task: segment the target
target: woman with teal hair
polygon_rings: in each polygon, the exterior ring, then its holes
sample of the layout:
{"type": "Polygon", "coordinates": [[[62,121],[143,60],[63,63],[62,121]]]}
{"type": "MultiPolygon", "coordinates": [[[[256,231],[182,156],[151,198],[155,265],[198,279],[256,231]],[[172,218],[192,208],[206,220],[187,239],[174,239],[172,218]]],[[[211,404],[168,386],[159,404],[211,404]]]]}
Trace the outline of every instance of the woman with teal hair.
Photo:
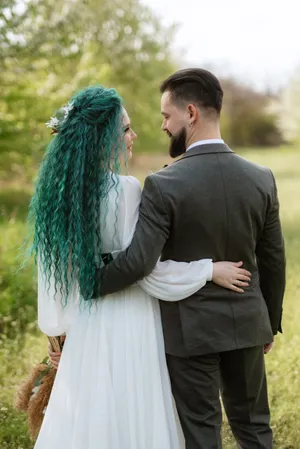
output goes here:
{"type": "Polygon", "coordinates": [[[135,285],[121,292],[93,300],[95,269],[129,245],[137,222],[141,190],[139,182],[133,177],[120,175],[121,166],[131,155],[135,134],[131,128],[129,118],[116,91],[98,86],[82,90],[65,106],[58,117],[51,118],[48,124],[55,135],[49,146],[41,166],[35,192],[30,207],[30,219],[34,226],[33,250],[38,264],[38,322],[42,331],[51,336],[66,334],[66,339],[53,389],[35,449],[179,449],[180,445],[165,357],[158,298],[167,301],[178,301],[191,295],[212,280],[225,287],[233,277],[237,279],[241,270],[229,262],[213,264],[210,259],[187,263],[168,261],[158,262],[152,274],[135,285]]]}

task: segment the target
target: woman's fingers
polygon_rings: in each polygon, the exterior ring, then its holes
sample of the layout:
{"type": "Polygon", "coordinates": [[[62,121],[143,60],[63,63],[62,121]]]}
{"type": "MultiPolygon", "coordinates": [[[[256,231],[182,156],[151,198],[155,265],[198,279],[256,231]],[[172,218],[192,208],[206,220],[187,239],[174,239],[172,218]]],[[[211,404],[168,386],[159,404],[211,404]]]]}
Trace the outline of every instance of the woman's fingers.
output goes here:
{"type": "Polygon", "coordinates": [[[238,268],[237,271],[238,274],[246,276],[251,277],[251,273],[247,270],[238,268]]]}
{"type": "Polygon", "coordinates": [[[238,274],[238,272],[235,276],[235,278],[239,280],[240,281],[250,282],[251,280],[252,279],[248,276],[244,276],[243,274],[238,274]]]}
{"type": "Polygon", "coordinates": [[[239,293],[244,293],[244,290],[240,287],[248,287],[251,280],[251,278],[242,274],[237,273],[235,277],[232,281],[232,283],[230,287],[233,291],[235,291],[239,293]],[[235,288],[231,288],[232,285],[235,288]]]}
{"type": "Polygon", "coordinates": [[[227,288],[228,288],[233,291],[239,293],[244,293],[244,290],[240,288],[233,284],[229,284],[227,288]]]}
{"type": "Polygon", "coordinates": [[[244,293],[243,288],[248,287],[251,280],[251,273],[247,270],[241,268],[242,262],[232,262],[225,261],[221,262],[215,262],[213,265],[213,276],[212,280],[217,284],[223,287],[231,290],[238,293],[244,293]]]}
{"type": "Polygon", "coordinates": [[[250,272],[247,270],[243,268],[241,268],[243,264],[243,262],[239,261],[241,262],[232,262],[232,264],[236,269],[237,267],[237,272],[242,275],[246,276],[251,277],[251,272],[250,272]]]}
{"type": "Polygon", "coordinates": [[[48,354],[52,365],[57,371],[59,363],[61,356],[61,352],[54,352],[51,347],[51,345],[49,345],[48,348],[48,354]]]}
{"type": "Polygon", "coordinates": [[[51,345],[49,343],[48,349],[48,353],[52,366],[57,370],[58,368],[61,356],[61,352],[54,352],[52,349],[51,345]]]}
{"type": "Polygon", "coordinates": [[[242,269],[243,262],[229,262],[233,267],[237,268],[237,270],[241,273],[246,275],[251,276],[251,272],[250,272],[247,270],[243,268],[242,269]]]}
{"type": "Polygon", "coordinates": [[[60,355],[59,358],[50,357],[50,359],[52,366],[56,369],[57,369],[60,361],[60,355]]]}
{"type": "Polygon", "coordinates": [[[61,353],[60,352],[56,352],[50,351],[48,353],[51,358],[55,358],[59,359],[61,357],[61,353]]]}
{"type": "Polygon", "coordinates": [[[236,267],[241,267],[243,264],[243,262],[241,261],[237,262],[232,262],[232,264],[236,267]]]}
{"type": "Polygon", "coordinates": [[[249,282],[251,281],[251,273],[249,271],[242,269],[237,269],[235,273],[237,279],[249,282]]]}
{"type": "Polygon", "coordinates": [[[60,359],[60,357],[56,357],[50,356],[51,361],[53,361],[57,363],[59,363],[60,359]]]}
{"type": "Polygon", "coordinates": [[[233,284],[238,285],[240,287],[248,287],[249,285],[249,283],[247,282],[245,282],[238,280],[234,281],[233,280],[233,284]]]}
{"type": "Polygon", "coordinates": [[[58,368],[58,363],[51,360],[51,363],[53,367],[57,370],[58,368]]]}

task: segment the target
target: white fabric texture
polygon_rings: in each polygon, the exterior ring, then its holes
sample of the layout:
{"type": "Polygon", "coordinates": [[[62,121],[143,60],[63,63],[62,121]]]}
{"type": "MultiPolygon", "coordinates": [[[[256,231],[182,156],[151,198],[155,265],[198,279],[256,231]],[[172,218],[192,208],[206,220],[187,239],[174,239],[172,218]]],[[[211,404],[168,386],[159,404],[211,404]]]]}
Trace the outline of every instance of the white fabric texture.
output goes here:
{"type": "MultiPolygon", "coordinates": [[[[36,449],[184,449],[184,444],[173,403],[165,356],[159,305],[158,298],[168,301],[177,301],[193,294],[212,278],[212,260],[204,260],[199,262],[185,263],[169,261],[163,262],[159,261],[151,275],[126,290],[105,296],[91,304],[80,304],[77,285],[70,290],[67,307],[63,307],[58,293],[55,299],[53,284],[48,291],[40,268],[38,277],[38,320],[40,329],[46,334],[53,336],[66,333],[67,337],[51,396],[40,433],[35,445],[36,449]]],[[[132,238],[137,220],[141,193],[140,183],[134,178],[118,176],[118,194],[114,188],[110,190],[107,216],[102,226],[104,244],[103,253],[117,253],[128,246],[132,238]]]]}

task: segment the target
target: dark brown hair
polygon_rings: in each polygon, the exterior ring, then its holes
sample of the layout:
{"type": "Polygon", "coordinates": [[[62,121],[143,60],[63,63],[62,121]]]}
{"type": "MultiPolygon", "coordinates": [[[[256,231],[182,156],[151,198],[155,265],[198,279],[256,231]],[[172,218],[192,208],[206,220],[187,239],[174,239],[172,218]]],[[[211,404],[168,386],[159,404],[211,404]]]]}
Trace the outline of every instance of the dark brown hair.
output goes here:
{"type": "Polygon", "coordinates": [[[174,103],[180,105],[188,103],[195,103],[200,107],[209,111],[214,110],[219,116],[222,108],[223,90],[217,77],[210,72],[206,70],[198,68],[191,68],[177,71],[163,82],[160,87],[160,92],[163,93],[167,91],[171,92],[171,97],[174,103]]]}

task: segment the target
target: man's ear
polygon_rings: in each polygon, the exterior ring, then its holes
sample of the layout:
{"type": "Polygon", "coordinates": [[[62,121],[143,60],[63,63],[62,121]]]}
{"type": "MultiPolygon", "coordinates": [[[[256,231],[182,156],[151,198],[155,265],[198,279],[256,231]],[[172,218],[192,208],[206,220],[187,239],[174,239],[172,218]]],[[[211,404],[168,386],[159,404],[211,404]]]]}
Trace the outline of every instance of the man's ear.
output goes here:
{"type": "Polygon", "coordinates": [[[198,118],[199,116],[199,112],[197,108],[194,104],[189,104],[187,107],[189,117],[189,121],[190,125],[194,124],[198,118]]]}

